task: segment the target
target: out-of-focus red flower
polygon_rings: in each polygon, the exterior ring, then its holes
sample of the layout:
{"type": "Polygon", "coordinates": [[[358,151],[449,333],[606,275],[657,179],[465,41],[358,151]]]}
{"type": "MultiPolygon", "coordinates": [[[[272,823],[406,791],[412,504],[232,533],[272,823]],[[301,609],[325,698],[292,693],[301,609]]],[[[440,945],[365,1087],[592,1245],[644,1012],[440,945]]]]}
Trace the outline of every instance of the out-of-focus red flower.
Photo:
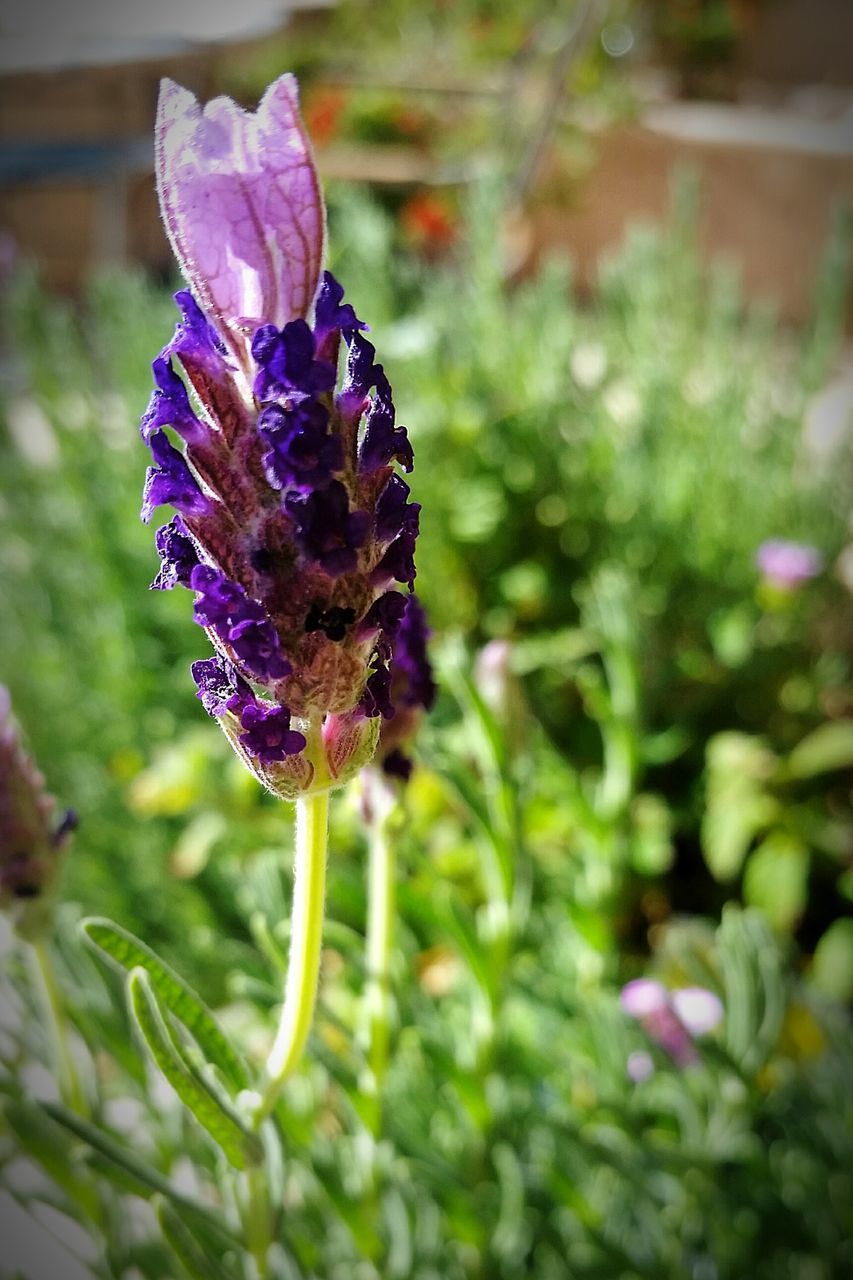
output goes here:
{"type": "Polygon", "coordinates": [[[395,109],[392,116],[392,123],[401,136],[415,142],[425,141],[428,135],[430,123],[428,113],[418,107],[406,106],[400,106],[395,109]]]}
{"type": "Polygon", "coordinates": [[[449,201],[445,196],[431,191],[420,191],[411,197],[403,207],[400,217],[401,227],[404,234],[417,248],[430,255],[438,255],[447,250],[457,239],[457,219],[449,201]]]}
{"type": "Polygon", "coordinates": [[[348,104],[348,94],[342,89],[330,87],[322,87],[312,92],[304,109],[304,118],[307,130],[314,144],[321,147],[332,141],[339,131],[341,119],[348,104]]]}

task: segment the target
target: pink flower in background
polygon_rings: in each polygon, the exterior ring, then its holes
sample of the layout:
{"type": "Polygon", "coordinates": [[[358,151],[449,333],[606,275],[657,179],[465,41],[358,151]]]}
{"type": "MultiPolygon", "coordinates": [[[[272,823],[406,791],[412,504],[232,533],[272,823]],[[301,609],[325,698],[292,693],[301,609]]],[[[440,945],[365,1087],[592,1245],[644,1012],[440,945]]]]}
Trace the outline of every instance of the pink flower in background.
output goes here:
{"type": "MultiPolygon", "coordinates": [[[[621,991],[620,1000],[623,1010],[640,1023],[647,1034],[681,1069],[700,1061],[694,1038],[708,1033],[718,1025],[723,1016],[722,1003],[714,993],[701,987],[689,987],[669,992],[656,980],[641,978],[628,983],[621,991]]],[[[653,1064],[647,1053],[638,1052],[631,1055],[628,1061],[628,1074],[635,1082],[646,1078],[652,1073],[653,1064]]]]}
{"type": "Polygon", "coordinates": [[[782,539],[770,539],[760,545],[756,554],[756,564],[765,582],[779,590],[792,591],[820,573],[823,567],[823,558],[817,549],[812,546],[782,539]]]}

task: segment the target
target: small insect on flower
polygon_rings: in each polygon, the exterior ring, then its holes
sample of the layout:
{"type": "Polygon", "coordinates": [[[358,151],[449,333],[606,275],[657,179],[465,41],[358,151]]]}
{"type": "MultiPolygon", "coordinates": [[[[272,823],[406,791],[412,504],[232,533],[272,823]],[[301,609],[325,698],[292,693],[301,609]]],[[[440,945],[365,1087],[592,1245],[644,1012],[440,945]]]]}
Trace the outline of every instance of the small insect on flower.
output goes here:
{"type": "Polygon", "coordinates": [[[162,565],[151,586],[159,590],[181,585],[195,593],[194,618],[207,632],[216,654],[192,665],[200,699],[252,771],[275,794],[287,798],[340,785],[373,756],[380,722],[396,715],[390,664],[416,574],[414,559],[420,510],[400,472],[412,472],[413,454],[405,427],[398,425],[390,384],[361,322],[334,277],[322,268],[325,244],[325,208],[299,112],[295,79],[285,74],[269,87],[254,114],[221,96],[202,108],[188,91],[167,80],[161,87],[156,134],[157,181],[163,217],[176,257],[191,288],[175,295],[181,315],[174,336],[153,363],[155,388],[140,428],[153,456],[144,487],[142,517],[147,522],[159,506],[169,503],[177,514],[155,534],[162,565]]]}
{"type": "Polygon", "coordinates": [[[63,852],[77,823],[76,815],[70,809],[57,818],[55,800],[46,791],[44,778],[22,746],[11,713],[10,697],[6,688],[0,685],[0,907],[9,911],[18,933],[31,939],[50,927],[50,894],[55,885],[63,852]]]}

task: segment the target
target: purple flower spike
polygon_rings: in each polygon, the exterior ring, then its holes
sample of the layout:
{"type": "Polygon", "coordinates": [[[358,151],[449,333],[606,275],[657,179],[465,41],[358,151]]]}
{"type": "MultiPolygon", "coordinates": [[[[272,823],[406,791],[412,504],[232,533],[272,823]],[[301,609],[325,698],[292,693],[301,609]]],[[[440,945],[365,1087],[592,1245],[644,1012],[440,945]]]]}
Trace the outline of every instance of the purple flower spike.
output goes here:
{"type": "Polygon", "coordinates": [[[767,583],[778,590],[787,592],[794,591],[806,582],[820,573],[823,567],[823,558],[815,547],[781,539],[771,539],[762,543],[756,554],[756,562],[760,572],[767,583]]]}
{"type": "Polygon", "coordinates": [[[147,443],[154,431],[169,425],[189,444],[198,443],[204,440],[208,433],[207,429],[192,410],[185,384],[174,370],[169,360],[161,356],[153,362],[152,367],[156,387],[140,425],[140,433],[147,443]]]}
{"type": "Polygon", "coordinates": [[[292,409],[286,409],[276,404],[267,406],[258,417],[258,431],[267,449],[262,460],[269,483],[278,490],[324,488],[331,482],[333,473],[343,467],[343,449],[341,439],[328,433],[328,411],[319,403],[307,400],[292,409]]]}
{"type": "Polygon", "coordinates": [[[155,535],[155,543],[161,559],[161,566],[156,576],[150,585],[150,589],[159,590],[168,590],[179,584],[189,587],[192,570],[200,563],[196,548],[180,516],[176,516],[172,521],[158,529],[155,535]]]}
{"type": "Polygon", "coordinates": [[[263,764],[271,764],[302,751],[307,746],[304,734],[290,728],[291,717],[289,711],[283,706],[265,706],[255,703],[244,707],[241,716],[241,725],[245,732],[240,735],[240,741],[246,751],[263,764]]]}
{"type": "Polygon", "coordinates": [[[285,500],[285,508],[295,523],[297,542],[304,554],[332,577],[355,571],[358,559],[357,553],[367,537],[370,523],[369,513],[362,511],[350,512],[346,489],[340,481],[333,481],[325,490],[313,492],[306,497],[296,494],[288,494],[285,500]]]}
{"type": "Polygon", "coordinates": [[[404,749],[414,737],[423,715],[432,708],[437,692],[427,651],[429,632],[425,611],[414,595],[405,597],[395,591],[379,598],[371,612],[389,614],[393,629],[383,631],[378,647],[381,653],[383,644],[392,650],[390,666],[390,689],[385,700],[396,709],[392,719],[384,719],[381,726],[377,757],[385,774],[405,781],[411,772],[412,764],[404,749]],[[403,608],[398,610],[397,601],[401,602],[403,608]]]}
{"type": "Polygon", "coordinates": [[[365,330],[369,327],[359,320],[351,304],[341,305],[344,294],[344,289],[329,271],[325,271],[317,295],[315,306],[315,333],[319,347],[332,332],[339,331],[348,342],[357,330],[365,330]]]}
{"type": "Polygon", "coordinates": [[[156,465],[148,468],[143,493],[141,516],[144,523],[148,523],[157,507],[169,503],[185,516],[199,516],[207,514],[213,508],[210,499],[204,495],[183,456],[170,443],[164,431],[158,430],[153,433],[148,442],[156,465]]]}
{"type": "Polygon", "coordinates": [[[291,800],[318,786],[342,785],[370,760],[380,735],[379,719],[392,716],[398,680],[401,699],[394,723],[402,729],[430,697],[432,685],[416,682],[417,665],[410,639],[404,641],[396,677],[389,668],[406,610],[405,595],[390,588],[395,581],[413,586],[420,508],[396,470],[412,470],[413,453],[405,428],[397,426],[391,387],[359,317],[331,273],[319,273],[324,251],[324,208],[297,107],[296,82],[286,75],[269,88],[254,114],[221,97],[203,107],[188,92],[165,80],[158,108],[156,151],[158,191],[169,237],[190,286],[175,295],[182,317],[153,367],[156,386],[141,426],[154,458],[144,486],[142,519],[166,502],[180,513],[155,535],[161,562],[153,588],[187,585],[194,593],[194,618],[211,639],[217,656],[193,665],[201,700],[255,776],[277,795],[291,800]],[[338,387],[340,340],[347,343],[346,373],[338,387]],[[172,431],[182,438],[183,447],[172,446],[172,431]]]}
{"type": "Polygon", "coordinates": [[[411,472],[414,464],[413,452],[405,427],[395,427],[395,411],[388,382],[383,373],[365,416],[366,430],[359,456],[359,464],[362,471],[371,472],[389,464],[394,460],[398,461],[406,472],[411,472]]]}
{"type": "Polygon", "coordinates": [[[427,711],[432,710],[437,692],[427,651],[429,632],[425,610],[416,596],[412,595],[405,600],[404,611],[394,646],[393,667],[395,678],[403,687],[400,697],[407,705],[420,707],[427,711]]]}

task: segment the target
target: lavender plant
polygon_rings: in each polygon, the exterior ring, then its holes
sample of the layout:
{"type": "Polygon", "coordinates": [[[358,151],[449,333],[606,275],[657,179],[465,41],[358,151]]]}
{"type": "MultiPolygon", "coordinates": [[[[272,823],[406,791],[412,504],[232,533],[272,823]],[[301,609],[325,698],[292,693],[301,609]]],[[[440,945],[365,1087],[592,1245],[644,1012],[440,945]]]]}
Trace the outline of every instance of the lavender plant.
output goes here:
{"type": "Polygon", "coordinates": [[[214,656],[192,664],[200,699],[249,768],[273,794],[297,803],[297,843],[290,959],[284,1005],[255,1122],[271,1111],[278,1089],[298,1060],[308,1033],[317,983],[322,929],[329,791],[351,779],[375,752],[380,720],[395,717],[389,665],[407,604],[397,584],[413,589],[420,508],[394,464],[410,473],[414,456],[405,428],[397,424],[390,383],[338,281],[322,268],[326,222],[322,198],[298,112],[296,82],[285,74],[268,89],[254,115],[220,97],[202,109],[188,92],[166,80],[161,91],[157,123],[157,182],[164,221],[177,258],[193,290],[175,295],[182,314],[174,336],[153,363],[156,387],[140,429],[154,456],[144,487],[142,518],[170,503],[178,514],[155,535],[162,566],[151,586],[163,590],[181,584],[195,592],[194,616],[214,644],[214,656]],[[337,392],[340,342],[346,345],[345,372],[337,392]],[[182,439],[183,451],[169,442],[167,426],[182,439]]]}

